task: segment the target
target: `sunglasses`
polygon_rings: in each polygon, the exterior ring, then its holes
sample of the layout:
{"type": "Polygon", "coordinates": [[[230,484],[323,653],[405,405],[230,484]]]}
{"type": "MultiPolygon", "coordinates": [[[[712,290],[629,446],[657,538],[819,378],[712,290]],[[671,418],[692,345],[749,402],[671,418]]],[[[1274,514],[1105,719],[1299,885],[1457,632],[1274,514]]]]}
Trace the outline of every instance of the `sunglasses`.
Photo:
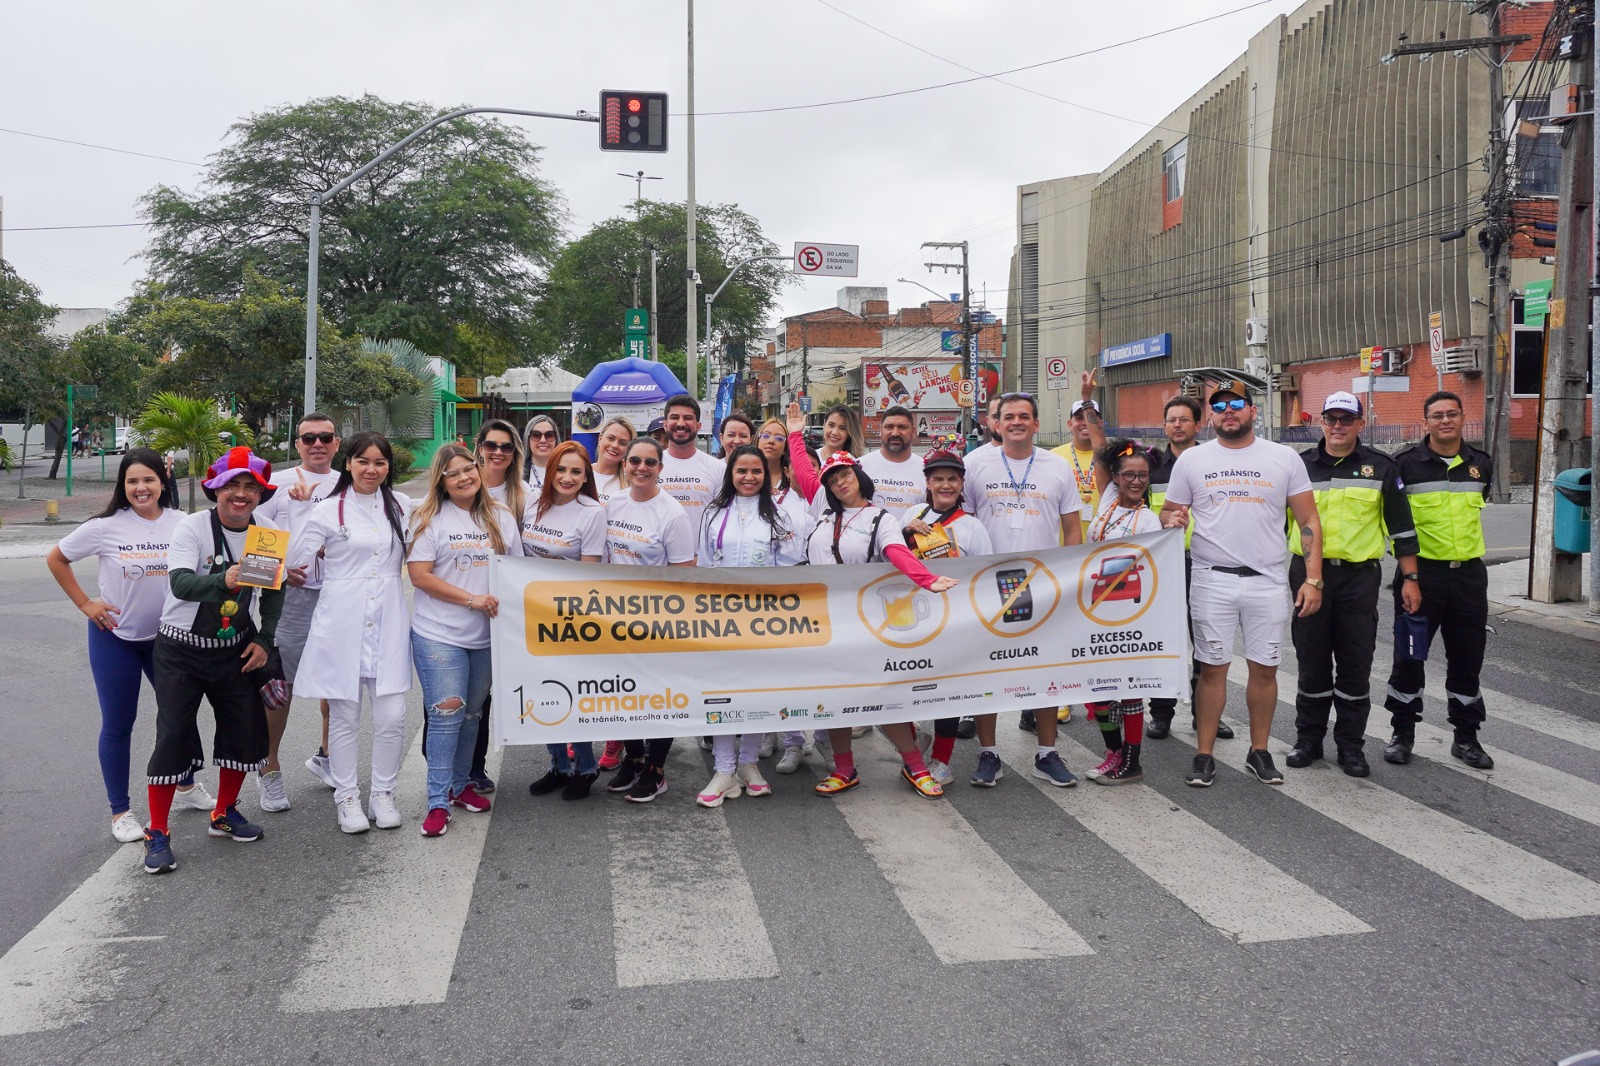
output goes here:
{"type": "Polygon", "coordinates": [[[517,448],[516,444],[508,442],[504,443],[489,441],[483,441],[478,446],[480,450],[491,453],[496,452],[504,454],[514,454],[517,448]]]}
{"type": "Polygon", "coordinates": [[[307,432],[299,435],[299,442],[308,446],[318,443],[325,445],[331,444],[336,438],[336,434],[332,432],[321,432],[317,433],[307,432]]]}
{"type": "Polygon", "coordinates": [[[1321,420],[1324,425],[1352,426],[1357,419],[1357,416],[1347,412],[1337,414],[1329,413],[1325,413],[1321,415],[1321,420]]]}
{"type": "Polygon", "coordinates": [[[636,456],[629,456],[626,461],[629,466],[636,467],[642,466],[648,469],[654,469],[660,465],[660,460],[655,458],[648,458],[636,456]]]}
{"type": "Polygon", "coordinates": [[[557,439],[558,433],[553,430],[544,431],[530,430],[527,435],[528,439],[549,440],[553,441],[557,439]]]}
{"type": "Polygon", "coordinates": [[[1244,410],[1248,405],[1249,401],[1241,398],[1235,398],[1224,401],[1213,401],[1210,405],[1212,411],[1219,413],[1229,410],[1238,411],[1244,410]]]}

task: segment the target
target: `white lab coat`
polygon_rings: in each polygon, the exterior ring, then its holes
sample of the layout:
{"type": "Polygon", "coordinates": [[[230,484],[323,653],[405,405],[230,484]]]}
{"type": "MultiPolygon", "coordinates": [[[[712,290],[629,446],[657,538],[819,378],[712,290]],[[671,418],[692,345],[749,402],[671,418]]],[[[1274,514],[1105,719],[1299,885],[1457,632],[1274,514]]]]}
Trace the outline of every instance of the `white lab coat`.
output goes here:
{"type": "MultiPolygon", "coordinates": [[[[339,496],[328,497],[315,506],[302,534],[291,545],[291,566],[305,566],[323,549],[322,571],[323,583],[294,685],[296,696],[358,702],[362,677],[375,679],[374,695],[381,696],[408,692],[412,682],[410,618],[401,578],[404,548],[395,538],[382,513],[381,494],[365,497],[350,490],[345,500],[345,525],[349,537],[340,537],[339,496]]],[[[393,494],[402,508],[401,529],[407,529],[411,502],[404,494],[393,494]]]]}

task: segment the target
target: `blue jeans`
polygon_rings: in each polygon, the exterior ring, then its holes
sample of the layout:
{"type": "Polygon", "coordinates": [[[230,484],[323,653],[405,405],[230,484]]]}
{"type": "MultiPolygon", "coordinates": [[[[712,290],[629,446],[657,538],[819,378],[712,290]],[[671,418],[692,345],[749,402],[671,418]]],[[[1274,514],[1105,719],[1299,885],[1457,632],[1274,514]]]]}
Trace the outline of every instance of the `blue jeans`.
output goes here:
{"type": "MultiPolygon", "coordinates": [[[[88,654],[91,671],[96,687],[102,722],[98,743],[98,754],[108,801],[113,815],[130,810],[129,787],[131,734],[137,715],[141,674],[153,683],[153,653],[155,641],[125,641],[89,622],[88,654]]],[[[178,784],[185,789],[194,782],[191,774],[178,784]]]]}
{"type": "Polygon", "coordinates": [[[598,770],[593,746],[593,742],[574,742],[571,746],[574,758],[569,759],[567,752],[568,744],[548,744],[547,748],[552,760],[552,766],[556,772],[569,775],[575,772],[580,775],[596,774],[598,770]]]}
{"type": "Polygon", "coordinates": [[[491,683],[491,649],[465,649],[412,634],[413,658],[422,689],[427,726],[424,749],[427,766],[428,808],[447,808],[450,796],[467,785],[480,721],[491,683]]]}

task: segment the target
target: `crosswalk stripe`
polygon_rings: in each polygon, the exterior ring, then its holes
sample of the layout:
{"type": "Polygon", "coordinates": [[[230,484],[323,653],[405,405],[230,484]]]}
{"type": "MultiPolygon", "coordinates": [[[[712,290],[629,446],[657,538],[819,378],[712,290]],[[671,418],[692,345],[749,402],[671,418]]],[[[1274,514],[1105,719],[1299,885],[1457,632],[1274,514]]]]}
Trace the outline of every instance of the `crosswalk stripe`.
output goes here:
{"type": "MultiPolygon", "coordinates": [[[[418,831],[426,810],[426,766],[420,729],[397,778],[396,798],[405,822],[393,831],[374,830],[350,841],[352,848],[362,847],[363,872],[332,900],[310,940],[311,946],[294,980],[280,998],[279,1007],[286,1012],[320,1012],[445,1002],[493,811],[477,814],[457,811],[443,837],[423,839],[418,831]]],[[[490,750],[487,768],[492,776],[499,771],[500,751],[490,750]]],[[[327,832],[337,832],[329,805],[327,832]]]]}
{"type": "Polygon", "coordinates": [[[904,908],[941,962],[948,964],[1095,955],[1094,949],[1012,870],[950,802],[924,800],[898,779],[901,760],[890,744],[875,732],[854,742],[858,769],[869,785],[832,801],[896,894],[904,908]]]}
{"type": "MultiPolygon", "coordinates": [[[[1544,919],[1600,915],[1600,885],[1581,876],[1366,779],[1351,778],[1323,763],[1295,772],[1273,792],[1305,806],[1523,919],[1544,919]]],[[[1196,741],[1175,731],[1172,736],[1193,747],[1196,741]]],[[[1249,780],[1249,787],[1268,788],[1249,780]]],[[[1248,779],[1241,769],[1237,777],[1248,779]]],[[[1219,771],[1227,765],[1218,760],[1219,771]]]]}
{"type": "MultiPolygon", "coordinates": [[[[776,956],[749,879],[732,838],[723,808],[695,808],[687,818],[678,807],[692,801],[706,774],[694,741],[680,738],[669,758],[667,773],[670,791],[650,805],[606,804],[617,984],[623,988],[716,980],[768,978],[778,975],[776,956]]],[[[726,802],[772,803],[771,798],[742,798],[726,802]]]]}
{"type": "MultiPolygon", "coordinates": [[[[1142,784],[1098,786],[1085,779],[1077,788],[1064,789],[1030,776],[1035,746],[1031,738],[1014,730],[1000,730],[998,745],[1011,774],[1031,781],[1040,792],[1213,927],[1244,943],[1372,932],[1371,927],[1271,863],[1264,860],[1158,792],[1142,784]]],[[[1061,734],[1058,749],[1071,766],[1096,766],[1103,756],[1061,734]]]]}
{"type": "MultiPolygon", "coordinates": [[[[1454,736],[1450,730],[1419,722],[1415,729],[1416,753],[1433,760],[1437,765],[1473,778],[1594,825],[1600,825],[1600,788],[1592,782],[1531,759],[1498,749],[1493,752],[1495,769],[1485,772],[1468,767],[1448,754],[1454,736]]],[[[1280,666],[1279,673],[1280,704],[1288,706],[1292,722],[1294,694],[1298,683],[1297,675],[1280,666]]],[[[1365,734],[1382,742],[1387,740],[1390,730],[1380,723],[1387,717],[1376,708],[1365,734]]]]}
{"type": "Polygon", "coordinates": [[[137,845],[120,846],[104,864],[8,951],[0,961],[0,1037],[68,1027],[94,1006],[113,1001],[125,969],[111,945],[160,940],[160,936],[123,936],[127,919],[139,897],[141,852],[137,845]]]}

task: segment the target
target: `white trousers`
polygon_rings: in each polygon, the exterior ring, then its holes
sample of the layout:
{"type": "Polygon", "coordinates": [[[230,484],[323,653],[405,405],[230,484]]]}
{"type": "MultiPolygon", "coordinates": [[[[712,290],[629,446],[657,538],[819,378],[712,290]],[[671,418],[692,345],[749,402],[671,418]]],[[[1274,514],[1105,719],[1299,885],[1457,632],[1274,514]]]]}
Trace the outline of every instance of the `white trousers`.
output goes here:
{"type": "Polygon", "coordinates": [[[738,765],[757,762],[764,734],[758,733],[751,733],[742,735],[720,734],[712,737],[715,771],[723,773],[733,773],[738,765]]]}
{"type": "Polygon", "coordinates": [[[365,695],[370,703],[373,735],[370,788],[372,792],[393,792],[404,753],[406,693],[379,696],[374,693],[375,679],[363,678],[357,700],[329,700],[329,772],[335,783],[335,802],[360,794],[357,772],[360,733],[361,695],[365,695]]]}

